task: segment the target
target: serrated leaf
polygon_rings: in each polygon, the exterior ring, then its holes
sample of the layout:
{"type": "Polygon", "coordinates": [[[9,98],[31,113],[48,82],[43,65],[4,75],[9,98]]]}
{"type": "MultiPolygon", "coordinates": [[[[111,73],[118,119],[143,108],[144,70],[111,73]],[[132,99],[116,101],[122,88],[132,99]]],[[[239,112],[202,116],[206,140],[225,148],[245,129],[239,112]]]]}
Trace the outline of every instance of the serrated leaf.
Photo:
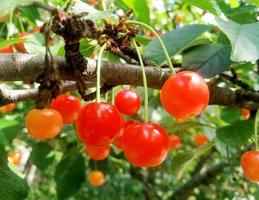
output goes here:
{"type": "Polygon", "coordinates": [[[196,71],[204,77],[209,78],[227,70],[230,65],[230,60],[231,48],[227,46],[219,44],[203,44],[205,45],[200,45],[187,52],[183,54],[183,68],[186,70],[194,70],[196,71]]]}
{"type": "Polygon", "coordinates": [[[11,171],[7,165],[7,159],[6,154],[1,146],[0,147],[0,195],[0,199],[7,200],[22,200],[26,199],[28,194],[29,188],[27,183],[26,180],[20,177],[12,171],[11,171]]]}
{"type": "Polygon", "coordinates": [[[232,57],[231,55],[232,60],[239,62],[241,62],[245,61],[255,63],[259,58],[259,27],[258,23],[244,24],[242,25],[234,22],[230,20],[227,21],[222,19],[218,17],[213,18],[215,19],[214,24],[216,25],[226,34],[230,41],[232,46],[232,57]]]}
{"type": "Polygon", "coordinates": [[[222,142],[227,145],[234,147],[240,146],[246,143],[253,134],[254,130],[254,122],[251,120],[243,120],[239,121],[236,121],[234,122],[230,125],[218,128],[216,131],[217,138],[222,142]]]}
{"type": "MultiPolygon", "coordinates": [[[[161,38],[163,41],[171,58],[176,54],[182,51],[191,43],[201,35],[212,28],[212,26],[196,24],[197,25],[193,25],[185,26],[181,28],[173,30],[164,34],[161,38]]],[[[166,59],[162,49],[157,39],[154,39],[149,43],[145,49],[144,53],[144,57],[149,60],[153,61],[159,65],[163,65],[166,61],[166,59]]]]}
{"type": "Polygon", "coordinates": [[[54,155],[52,154],[52,150],[53,150],[51,146],[46,142],[37,142],[32,146],[32,150],[30,155],[30,159],[35,166],[42,171],[46,169],[54,160],[54,155]]]}
{"type": "Polygon", "coordinates": [[[216,15],[220,13],[221,12],[219,7],[218,6],[216,1],[214,0],[185,0],[186,3],[193,5],[202,9],[206,11],[208,11],[216,15]]]}
{"type": "Polygon", "coordinates": [[[81,154],[78,153],[78,151],[70,151],[69,153],[68,151],[58,165],[56,169],[55,175],[55,179],[57,187],[57,192],[58,200],[64,200],[68,198],[77,193],[80,189],[82,185],[86,180],[85,173],[86,168],[85,167],[85,163],[84,159],[81,154]]]}
{"type": "Polygon", "coordinates": [[[205,153],[212,147],[213,147],[214,143],[209,143],[205,145],[203,145],[197,148],[187,152],[179,153],[174,156],[172,160],[172,165],[171,170],[178,180],[182,177],[184,173],[188,168],[191,163],[196,159],[205,153]]]}
{"type": "Polygon", "coordinates": [[[240,119],[241,113],[240,109],[239,108],[223,107],[222,109],[221,107],[220,118],[226,122],[230,123],[236,121],[240,119]]]}

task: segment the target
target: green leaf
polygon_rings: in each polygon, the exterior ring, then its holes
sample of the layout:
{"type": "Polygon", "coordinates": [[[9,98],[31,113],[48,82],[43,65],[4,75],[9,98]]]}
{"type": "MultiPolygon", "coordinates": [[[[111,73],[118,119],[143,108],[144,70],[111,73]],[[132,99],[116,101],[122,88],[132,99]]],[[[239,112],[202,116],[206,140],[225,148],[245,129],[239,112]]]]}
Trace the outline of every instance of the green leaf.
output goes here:
{"type": "Polygon", "coordinates": [[[222,109],[221,107],[220,118],[226,122],[230,123],[236,121],[240,119],[241,114],[240,109],[236,108],[227,107],[223,107],[222,109]]]}
{"type": "Polygon", "coordinates": [[[64,200],[77,193],[80,189],[82,185],[86,180],[85,173],[86,168],[84,159],[80,153],[75,149],[74,151],[66,152],[63,158],[58,165],[56,169],[55,175],[55,179],[57,187],[57,192],[58,200],[64,200]]]}
{"type": "Polygon", "coordinates": [[[206,11],[208,11],[216,15],[220,13],[221,12],[220,9],[217,4],[215,0],[185,0],[186,3],[193,5],[202,9],[206,11]]]}
{"type": "Polygon", "coordinates": [[[193,161],[205,153],[212,147],[213,147],[214,143],[208,143],[190,151],[185,152],[176,154],[173,158],[172,161],[172,166],[171,170],[178,180],[182,177],[184,173],[188,168],[193,161]]]}
{"type": "Polygon", "coordinates": [[[23,200],[27,197],[29,189],[28,185],[25,179],[22,178],[17,175],[12,171],[11,171],[7,165],[7,158],[3,148],[0,146],[0,194],[0,199],[7,200],[23,200]]]}
{"type": "Polygon", "coordinates": [[[257,0],[245,0],[248,2],[257,6],[258,8],[259,6],[259,1],[257,0]]]}
{"type": "MultiPolygon", "coordinates": [[[[183,50],[191,43],[201,35],[212,28],[212,26],[195,24],[197,25],[193,25],[185,26],[181,28],[173,30],[164,34],[161,38],[163,41],[171,58],[176,54],[182,51],[183,50]]],[[[144,53],[145,58],[153,61],[159,65],[163,65],[166,61],[166,59],[162,49],[157,39],[153,39],[147,46],[144,53]]]]}
{"type": "Polygon", "coordinates": [[[225,144],[229,145],[233,147],[236,147],[244,144],[247,143],[248,139],[253,135],[254,129],[254,122],[251,120],[244,120],[240,121],[236,121],[230,125],[218,128],[216,131],[217,137],[219,140],[225,144]]]}
{"type": "Polygon", "coordinates": [[[183,54],[183,68],[186,70],[194,70],[196,71],[204,77],[209,78],[227,70],[230,65],[230,60],[231,48],[227,46],[219,44],[203,44],[205,45],[200,45],[187,52],[183,54]]]}
{"type": "Polygon", "coordinates": [[[245,61],[255,63],[258,58],[259,60],[259,27],[258,23],[254,23],[241,25],[234,22],[230,20],[226,21],[220,18],[216,17],[215,16],[215,21],[214,23],[226,34],[230,41],[232,46],[232,60],[239,62],[241,62],[245,61]]]}
{"type": "Polygon", "coordinates": [[[17,135],[19,133],[20,127],[20,123],[16,120],[15,119],[11,120],[4,119],[0,119],[0,144],[7,145],[11,145],[12,141],[17,135]]]}
{"type": "Polygon", "coordinates": [[[116,0],[116,3],[119,4],[124,5],[133,10],[135,17],[136,15],[137,20],[141,21],[147,24],[150,24],[150,11],[149,7],[147,3],[147,0],[116,0]]]}
{"type": "Polygon", "coordinates": [[[52,151],[53,150],[51,146],[46,142],[38,142],[34,144],[33,143],[32,150],[30,155],[30,159],[36,167],[42,171],[46,169],[54,160],[54,155],[52,151]]]}

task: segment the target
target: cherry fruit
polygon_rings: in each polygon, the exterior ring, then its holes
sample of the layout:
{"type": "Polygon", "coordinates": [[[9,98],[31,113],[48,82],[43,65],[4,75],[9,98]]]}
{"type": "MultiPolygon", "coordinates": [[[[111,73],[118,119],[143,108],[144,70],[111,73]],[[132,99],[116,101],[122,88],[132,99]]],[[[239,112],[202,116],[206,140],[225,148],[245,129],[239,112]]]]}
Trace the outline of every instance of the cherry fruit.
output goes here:
{"type": "Polygon", "coordinates": [[[198,146],[200,146],[208,143],[209,141],[207,137],[203,134],[197,134],[194,138],[194,143],[198,146]]]}
{"type": "Polygon", "coordinates": [[[131,119],[131,120],[126,121],[120,131],[115,138],[113,142],[116,146],[118,148],[122,150],[123,150],[123,140],[124,130],[128,127],[132,125],[140,124],[140,122],[136,120],[131,119]]]}
{"type": "Polygon", "coordinates": [[[137,92],[130,90],[125,89],[125,90],[120,91],[115,97],[115,105],[121,113],[125,114],[126,115],[135,115],[138,111],[141,105],[141,98],[139,94],[137,92]]]}
{"type": "Polygon", "coordinates": [[[168,113],[173,116],[178,120],[184,120],[190,117],[198,115],[205,110],[208,104],[209,100],[209,90],[207,84],[201,76],[195,72],[189,71],[183,71],[169,77],[164,84],[161,90],[160,96],[161,102],[163,106],[168,113]]]}
{"type": "Polygon", "coordinates": [[[58,111],[61,115],[63,119],[63,123],[66,124],[70,124],[75,122],[80,111],[82,107],[81,104],[80,99],[74,96],[63,94],[65,95],[60,95],[53,99],[51,103],[50,108],[58,111]]]}
{"type": "Polygon", "coordinates": [[[243,169],[245,176],[250,180],[255,182],[259,182],[259,151],[248,151],[244,153],[241,158],[241,165],[243,169]]]}
{"type": "MultiPolygon", "coordinates": [[[[24,42],[21,42],[16,44],[15,45],[16,48],[19,52],[24,53],[26,52],[26,49],[24,45],[24,42]]],[[[25,38],[30,34],[28,32],[25,32],[17,34],[17,36],[16,37],[21,39],[25,38]]]]}
{"type": "Polygon", "coordinates": [[[0,53],[14,53],[13,47],[9,45],[10,46],[8,46],[1,48],[0,49],[0,53]]]}
{"type": "Polygon", "coordinates": [[[123,139],[123,148],[125,156],[129,162],[139,167],[154,167],[159,165],[166,159],[168,151],[169,145],[169,138],[167,133],[165,129],[158,124],[148,123],[140,123],[142,124],[132,125],[127,127],[124,132],[123,139]]]}
{"type": "Polygon", "coordinates": [[[27,114],[26,121],[26,127],[28,131],[29,134],[33,137],[37,139],[41,139],[41,140],[54,138],[54,137],[60,133],[63,124],[61,115],[56,110],[50,109],[33,109],[27,114]]]}
{"type": "Polygon", "coordinates": [[[83,107],[79,113],[78,117],[76,122],[77,132],[82,141],[84,141],[87,145],[96,146],[103,146],[109,144],[115,137],[121,128],[122,124],[122,119],[121,115],[115,106],[105,102],[95,103],[97,102],[92,102],[83,107]]]}
{"type": "Polygon", "coordinates": [[[174,149],[178,149],[176,148],[180,147],[181,143],[181,138],[179,136],[175,135],[170,135],[169,138],[169,148],[174,149]]]}
{"type": "Polygon", "coordinates": [[[89,174],[88,179],[89,184],[96,187],[103,185],[103,184],[105,180],[105,178],[103,172],[98,170],[94,170],[96,171],[93,171],[89,174]]]}
{"type": "Polygon", "coordinates": [[[0,113],[4,113],[5,112],[14,110],[16,106],[15,103],[12,103],[8,104],[4,106],[0,107],[0,113]]]}
{"type": "Polygon", "coordinates": [[[107,146],[91,146],[87,145],[85,151],[88,156],[92,159],[95,160],[102,160],[108,157],[110,152],[110,146],[106,145],[107,146]]]}
{"type": "Polygon", "coordinates": [[[13,152],[9,152],[8,155],[8,161],[14,165],[16,165],[20,164],[21,160],[22,157],[20,152],[12,151],[13,152]]]}
{"type": "Polygon", "coordinates": [[[244,119],[249,119],[251,114],[250,111],[250,110],[244,108],[241,110],[241,114],[244,119]]]}

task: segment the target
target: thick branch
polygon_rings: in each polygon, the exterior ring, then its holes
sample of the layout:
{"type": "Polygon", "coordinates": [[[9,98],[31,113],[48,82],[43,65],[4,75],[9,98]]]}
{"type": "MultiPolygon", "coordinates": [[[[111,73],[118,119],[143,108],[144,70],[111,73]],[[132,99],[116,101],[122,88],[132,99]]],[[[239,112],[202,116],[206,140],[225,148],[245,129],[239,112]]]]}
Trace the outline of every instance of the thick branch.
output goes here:
{"type": "MultiPolygon", "coordinates": [[[[0,81],[19,81],[32,82],[37,80],[43,73],[45,69],[45,61],[44,56],[39,56],[24,54],[0,54],[0,81]]],[[[127,85],[142,86],[143,82],[140,66],[127,64],[108,62],[103,62],[101,71],[102,81],[102,85],[106,84],[109,85],[127,85]]],[[[245,107],[251,109],[255,109],[259,108],[259,92],[254,92],[239,90],[235,91],[228,89],[218,87],[214,85],[209,85],[211,95],[210,98],[210,104],[222,105],[226,106],[245,107]]],[[[146,67],[148,87],[155,89],[160,89],[165,81],[170,75],[169,71],[164,69],[153,67],[146,67]]],[[[66,63],[64,58],[56,57],[56,60],[58,64],[58,70],[60,71],[62,80],[75,80],[73,69],[66,63]]],[[[94,83],[95,79],[96,61],[90,58],[89,60],[87,68],[90,75],[89,81],[94,83]]],[[[26,98],[16,98],[18,101],[28,99],[26,98]]],[[[0,92],[0,98],[4,96],[0,92]]]]}

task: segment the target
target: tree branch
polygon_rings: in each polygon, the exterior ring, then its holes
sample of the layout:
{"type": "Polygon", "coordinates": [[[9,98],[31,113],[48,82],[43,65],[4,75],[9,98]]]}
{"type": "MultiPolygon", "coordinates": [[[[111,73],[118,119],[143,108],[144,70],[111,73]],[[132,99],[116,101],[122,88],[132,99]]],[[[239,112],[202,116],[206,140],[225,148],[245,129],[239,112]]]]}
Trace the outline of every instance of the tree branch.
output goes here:
{"type": "MultiPolygon", "coordinates": [[[[34,82],[43,74],[46,66],[44,56],[24,54],[0,54],[0,81],[15,81],[34,82]]],[[[118,63],[108,62],[102,62],[101,77],[102,85],[125,85],[142,86],[143,82],[142,79],[141,68],[136,65],[118,63]]],[[[239,107],[244,107],[253,110],[259,108],[259,93],[255,92],[240,90],[235,91],[230,89],[224,88],[209,84],[210,92],[210,104],[219,105],[239,107]]],[[[155,89],[160,89],[165,81],[167,80],[170,75],[169,69],[163,69],[155,67],[147,66],[145,68],[147,77],[148,87],[155,89]]],[[[71,81],[75,80],[73,68],[67,64],[64,58],[59,57],[55,57],[62,80],[71,81]]],[[[21,91],[17,91],[16,96],[14,90],[6,96],[6,93],[0,91],[0,100],[2,104],[8,100],[17,101],[30,99],[31,94],[27,94],[31,92],[31,91],[26,92],[22,90],[22,95],[17,95],[21,91]]],[[[88,59],[87,69],[90,74],[88,82],[95,82],[96,80],[95,74],[96,68],[96,60],[88,59]]],[[[35,91],[33,93],[35,96],[35,91]]]]}

